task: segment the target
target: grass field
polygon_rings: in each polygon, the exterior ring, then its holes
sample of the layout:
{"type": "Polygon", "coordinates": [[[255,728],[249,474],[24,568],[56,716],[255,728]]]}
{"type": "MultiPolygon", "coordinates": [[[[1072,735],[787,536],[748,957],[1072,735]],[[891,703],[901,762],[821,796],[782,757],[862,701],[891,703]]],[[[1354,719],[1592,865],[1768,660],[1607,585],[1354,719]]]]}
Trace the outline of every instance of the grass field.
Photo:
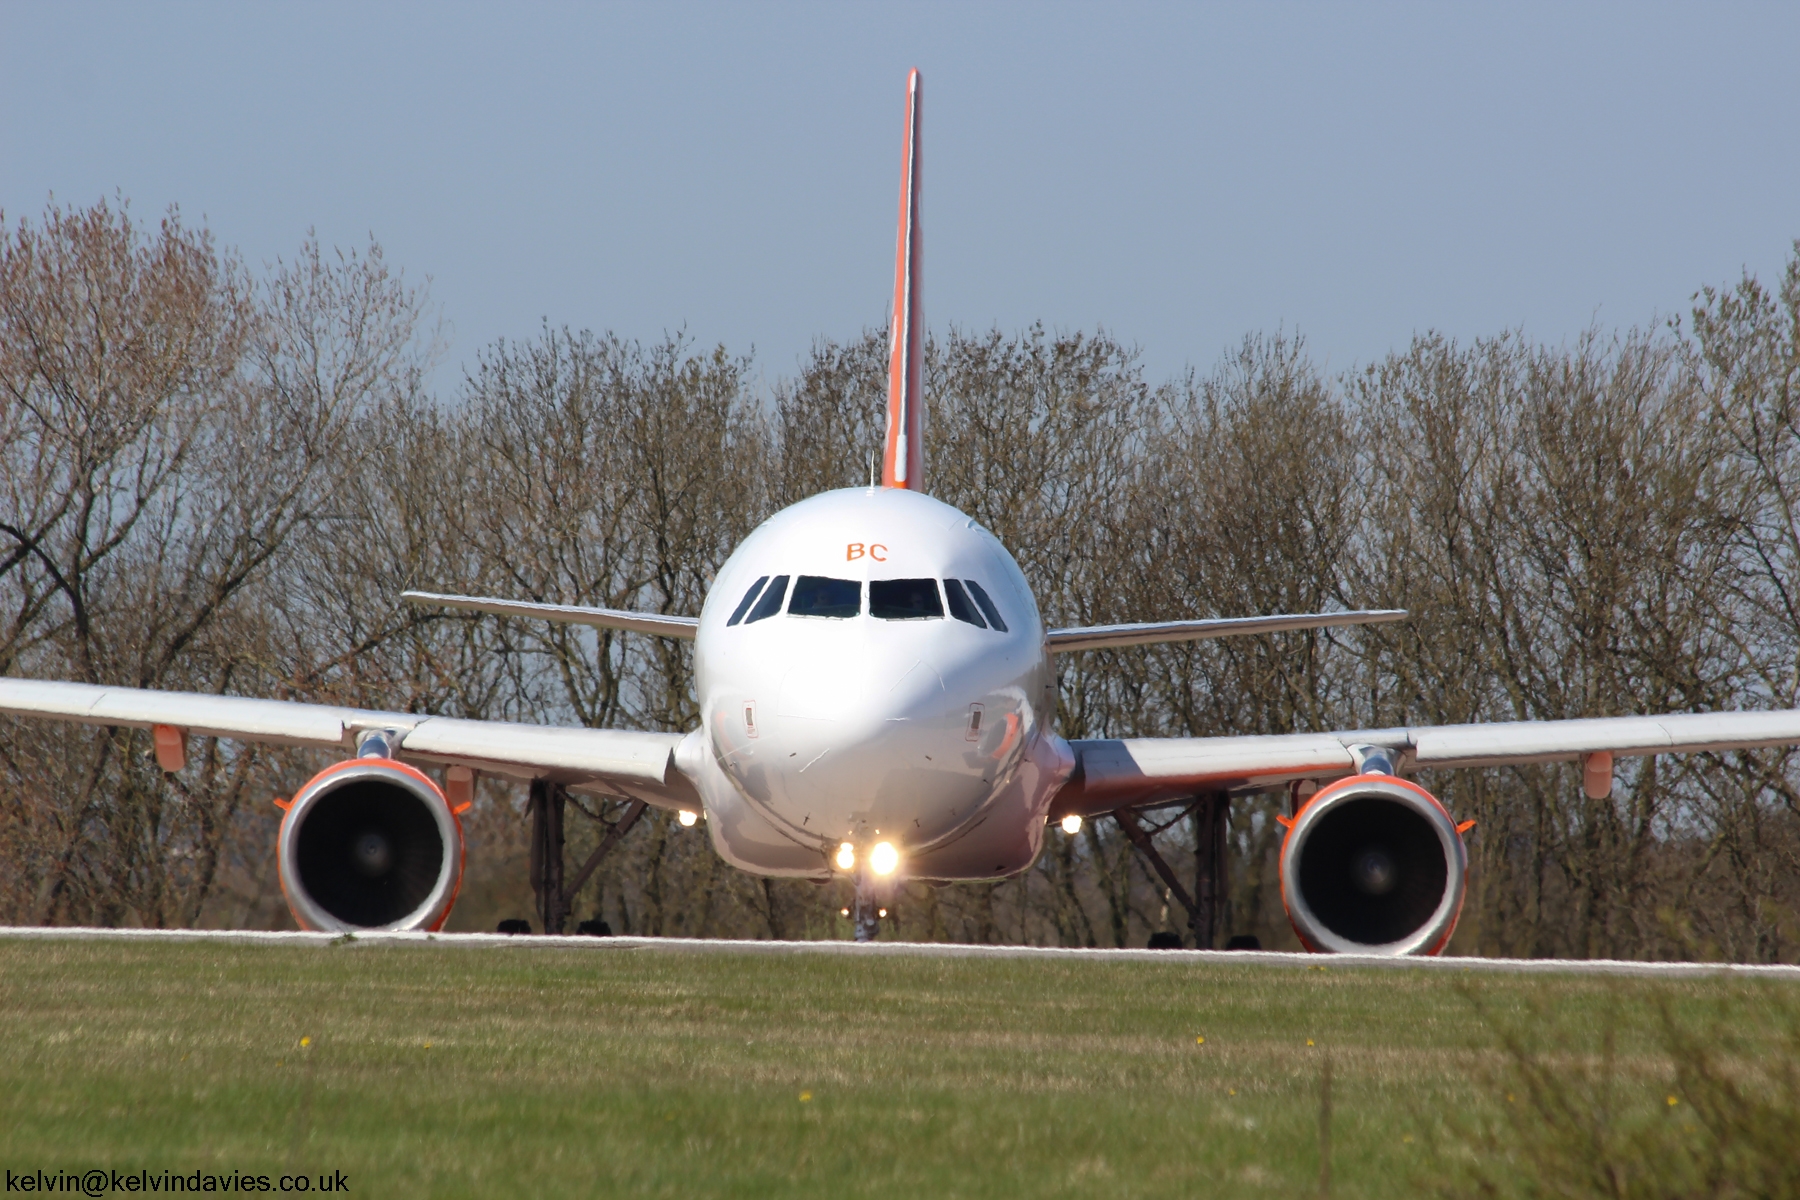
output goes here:
{"type": "Polygon", "coordinates": [[[1645,1003],[1659,990],[1680,1006],[1703,1007],[1746,983],[1503,976],[1379,969],[1305,969],[1166,962],[700,954],[550,948],[36,941],[0,938],[0,1168],[345,1173],[353,1196],[791,1195],[879,1197],[1316,1195],[1319,1177],[1319,1086],[1324,1054],[1333,1060],[1333,1195],[1376,1196],[1420,1190],[1468,1151],[1461,1128],[1497,1104],[1499,1059],[1461,981],[1507,1022],[1539,1021],[1558,1044],[1590,1044],[1610,1024],[1624,1071],[1657,1095],[1666,1066],[1655,1052],[1645,1003]]]}

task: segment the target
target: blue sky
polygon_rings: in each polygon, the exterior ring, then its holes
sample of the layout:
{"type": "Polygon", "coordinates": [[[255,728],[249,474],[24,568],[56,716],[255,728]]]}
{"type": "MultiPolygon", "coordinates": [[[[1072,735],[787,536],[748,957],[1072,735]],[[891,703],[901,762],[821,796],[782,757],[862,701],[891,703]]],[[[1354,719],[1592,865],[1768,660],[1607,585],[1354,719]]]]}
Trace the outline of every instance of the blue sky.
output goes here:
{"type": "Polygon", "coordinates": [[[441,386],[494,337],[531,337],[542,320],[650,339],[675,328],[756,356],[764,376],[784,375],[817,334],[843,338],[885,322],[890,293],[905,69],[924,72],[925,308],[930,326],[1106,328],[1139,346],[1152,378],[1211,363],[1248,331],[1298,330],[1333,370],[1372,360],[1426,328],[1465,338],[1517,327],[1547,342],[1681,313],[1698,285],[1778,272],[1800,227],[1800,5],[1464,5],[359,4],[99,5],[5,2],[0,28],[0,206],[10,220],[123,192],[144,219],[177,202],[255,265],[292,253],[310,227],[329,245],[379,240],[413,279],[427,278],[450,337],[441,386]]]}

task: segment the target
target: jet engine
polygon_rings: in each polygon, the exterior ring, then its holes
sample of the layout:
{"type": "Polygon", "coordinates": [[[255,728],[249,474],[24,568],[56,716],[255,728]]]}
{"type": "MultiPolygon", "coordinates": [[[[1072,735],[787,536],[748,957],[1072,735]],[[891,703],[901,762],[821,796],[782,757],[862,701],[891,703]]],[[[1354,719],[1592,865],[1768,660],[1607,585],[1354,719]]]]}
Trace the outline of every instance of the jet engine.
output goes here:
{"type": "Polygon", "coordinates": [[[278,835],[278,861],[281,886],[294,917],[302,928],[321,931],[388,930],[438,930],[447,918],[461,883],[465,851],[459,819],[434,781],[412,766],[384,757],[362,757],[333,765],[312,778],[290,801],[278,835]]]}
{"type": "Polygon", "coordinates": [[[1461,833],[1441,803],[1422,787],[1391,775],[1367,772],[1338,781],[1318,791],[1290,823],[1280,856],[1280,880],[1284,905],[1299,939],[1312,951],[1385,955],[1438,954],[1449,940],[1459,916],[1465,892],[1467,860],[1461,833]]]}

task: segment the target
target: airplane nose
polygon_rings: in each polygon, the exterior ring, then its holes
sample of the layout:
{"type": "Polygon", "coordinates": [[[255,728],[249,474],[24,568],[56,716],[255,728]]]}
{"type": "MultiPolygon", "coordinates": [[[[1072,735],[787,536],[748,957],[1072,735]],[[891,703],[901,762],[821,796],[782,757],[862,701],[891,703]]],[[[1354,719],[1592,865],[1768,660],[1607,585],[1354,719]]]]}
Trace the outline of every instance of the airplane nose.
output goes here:
{"type": "Polygon", "coordinates": [[[790,744],[789,753],[798,756],[809,748],[815,753],[874,752],[879,762],[883,745],[916,744],[919,734],[942,734],[946,707],[944,683],[936,670],[922,660],[902,669],[883,671],[858,670],[846,671],[799,668],[789,671],[783,682],[778,705],[778,737],[790,744]]]}
{"type": "Polygon", "coordinates": [[[831,663],[798,664],[787,672],[780,690],[775,724],[760,736],[770,746],[783,793],[811,831],[824,824],[830,836],[847,835],[865,826],[916,841],[939,835],[974,808],[985,786],[979,764],[971,765],[964,735],[965,713],[950,713],[943,677],[929,662],[915,656],[888,664],[865,657],[831,663]]]}

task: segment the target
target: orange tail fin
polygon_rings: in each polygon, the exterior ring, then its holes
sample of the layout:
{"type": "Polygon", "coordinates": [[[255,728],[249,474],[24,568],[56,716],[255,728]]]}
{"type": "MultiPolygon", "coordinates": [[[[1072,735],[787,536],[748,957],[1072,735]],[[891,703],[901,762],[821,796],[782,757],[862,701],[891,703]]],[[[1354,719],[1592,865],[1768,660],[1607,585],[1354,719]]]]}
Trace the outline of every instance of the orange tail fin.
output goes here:
{"type": "Polygon", "coordinates": [[[884,486],[923,490],[923,445],[922,354],[924,335],[920,286],[921,245],[920,236],[920,127],[921,75],[915,68],[908,77],[906,125],[903,155],[891,341],[888,426],[883,465],[884,486]]]}

